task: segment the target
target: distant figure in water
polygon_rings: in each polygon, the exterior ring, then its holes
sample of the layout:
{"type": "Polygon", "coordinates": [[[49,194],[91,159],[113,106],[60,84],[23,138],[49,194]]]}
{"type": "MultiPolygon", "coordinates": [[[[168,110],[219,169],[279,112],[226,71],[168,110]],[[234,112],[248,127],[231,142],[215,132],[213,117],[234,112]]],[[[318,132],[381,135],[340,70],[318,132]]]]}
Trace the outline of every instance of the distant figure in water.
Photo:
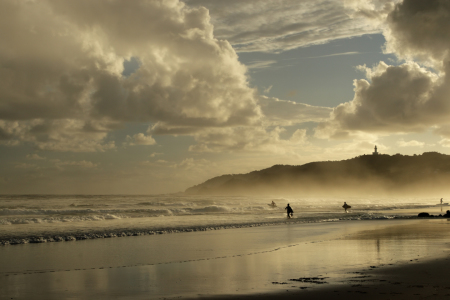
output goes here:
{"type": "Polygon", "coordinates": [[[288,203],[286,208],[285,208],[287,211],[287,217],[290,218],[293,216],[293,211],[289,204],[290,203],[288,203]]]}
{"type": "Polygon", "coordinates": [[[348,205],[345,201],[343,206],[342,206],[347,214],[349,212],[347,210],[352,207],[349,205],[348,205]]]}
{"type": "Polygon", "coordinates": [[[440,199],[440,203],[442,206],[443,202],[443,198],[440,199]]]}
{"type": "MultiPolygon", "coordinates": [[[[273,200],[271,204],[274,208],[276,205],[276,204],[273,200]]],[[[441,202],[442,204],[442,200],[441,198],[441,202]]]]}

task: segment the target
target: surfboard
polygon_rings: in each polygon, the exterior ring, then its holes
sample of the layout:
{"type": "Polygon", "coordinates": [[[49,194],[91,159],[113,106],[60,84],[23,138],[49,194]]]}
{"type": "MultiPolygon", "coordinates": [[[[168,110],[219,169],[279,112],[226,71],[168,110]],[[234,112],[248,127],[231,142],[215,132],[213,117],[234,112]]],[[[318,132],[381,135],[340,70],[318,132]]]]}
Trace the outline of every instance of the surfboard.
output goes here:
{"type": "Polygon", "coordinates": [[[352,207],[349,205],[344,205],[342,206],[344,209],[348,209],[352,207]]]}

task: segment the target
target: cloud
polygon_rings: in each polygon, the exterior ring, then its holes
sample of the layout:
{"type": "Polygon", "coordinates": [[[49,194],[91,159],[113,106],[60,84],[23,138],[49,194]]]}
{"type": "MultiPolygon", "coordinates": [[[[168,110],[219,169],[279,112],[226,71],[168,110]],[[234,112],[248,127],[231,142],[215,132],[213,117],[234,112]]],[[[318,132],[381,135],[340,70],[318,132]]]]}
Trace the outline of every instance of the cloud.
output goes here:
{"type": "MultiPolygon", "coordinates": [[[[292,151],[299,141],[308,140],[301,131],[288,138],[281,127],[310,122],[322,122],[315,135],[337,137],[364,136],[363,132],[378,133],[420,131],[434,125],[437,133],[446,123],[448,108],[445,100],[448,93],[447,65],[445,61],[448,47],[445,30],[440,30],[447,20],[441,14],[449,9],[444,2],[420,5],[419,1],[347,0],[307,1],[285,0],[275,2],[270,0],[240,1],[186,0],[186,4],[177,0],[95,1],[72,1],[64,0],[20,1],[6,0],[0,2],[0,34],[2,38],[0,49],[0,143],[6,145],[30,144],[41,150],[83,152],[107,151],[116,147],[110,133],[126,123],[136,122],[153,124],[146,133],[129,134],[126,141],[130,145],[155,145],[155,135],[191,135],[199,143],[191,147],[191,151],[292,151]],[[261,96],[249,85],[248,68],[240,63],[236,51],[256,51],[277,52],[354,36],[382,31],[387,39],[386,51],[395,52],[401,59],[418,58],[420,64],[409,61],[401,66],[389,66],[383,63],[371,69],[366,67],[367,80],[355,80],[355,96],[352,101],[331,109],[261,96]],[[408,22],[427,23],[416,37],[408,22]]],[[[274,63],[256,61],[250,68],[262,68],[274,63]]],[[[349,52],[335,55],[356,54],[349,52]]]]}
{"type": "Polygon", "coordinates": [[[269,60],[265,61],[254,61],[246,64],[249,69],[262,69],[270,67],[273,63],[274,64],[278,62],[274,60],[269,60]]]}
{"type": "Polygon", "coordinates": [[[438,135],[442,137],[450,138],[450,124],[446,125],[444,125],[437,127],[434,128],[432,132],[437,135],[438,135]]]}
{"type": "Polygon", "coordinates": [[[263,92],[267,94],[268,93],[270,92],[273,87],[273,85],[268,86],[270,87],[264,88],[263,92]]]}
{"type": "Polygon", "coordinates": [[[407,142],[402,139],[398,141],[397,144],[400,147],[422,147],[426,144],[424,142],[420,142],[415,140],[412,140],[407,142]]]}
{"type": "Polygon", "coordinates": [[[355,95],[352,101],[338,105],[334,110],[329,121],[319,125],[318,131],[326,131],[331,136],[339,134],[339,131],[362,131],[383,133],[404,132],[416,132],[423,131],[433,125],[446,123],[450,108],[447,104],[447,97],[442,91],[447,89],[446,77],[442,78],[415,63],[408,63],[398,66],[389,66],[382,62],[377,67],[368,70],[369,81],[363,79],[354,81],[354,87],[355,95]]]}
{"type": "MultiPolygon", "coordinates": [[[[291,126],[297,124],[308,122],[317,122],[326,120],[333,109],[326,107],[321,107],[298,103],[293,101],[281,100],[277,98],[264,96],[259,96],[258,107],[259,105],[261,113],[260,122],[260,126],[254,126],[256,131],[260,130],[261,126],[291,126]]],[[[199,127],[194,124],[191,126],[186,125],[184,126],[172,123],[171,125],[163,122],[158,122],[150,127],[147,132],[148,134],[157,135],[165,135],[169,134],[174,135],[190,135],[194,136],[202,135],[204,133],[208,134],[215,130],[219,131],[224,130],[234,131],[234,128],[248,128],[245,130],[250,130],[251,126],[221,126],[199,127]]]]}
{"type": "Polygon", "coordinates": [[[331,40],[346,38],[379,32],[381,30],[367,20],[366,16],[355,14],[355,10],[361,7],[353,5],[347,5],[341,0],[309,0],[305,1],[291,0],[283,0],[279,1],[265,0],[244,1],[238,0],[217,1],[207,0],[184,0],[191,6],[203,6],[209,9],[215,29],[215,34],[218,38],[228,40],[237,51],[248,52],[256,51],[273,52],[279,52],[310,45],[327,43],[331,40]]]}
{"type": "Polygon", "coordinates": [[[155,145],[156,143],[156,142],[151,136],[147,136],[142,133],[139,133],[132,136],[132,137],[128,135],[126,139],[127,140],[127,144],[132,146],[133,145],[155,145]]]}
{"type": "Polygon", "coordinates": [[[34,164],[22,163],[16,163],[14,167],[18,169],[39,169],[39,167],[38,166],[34,164]]]}
{"type": "Polygon", "coordinates": [[[332,108],[313,106],[286,100],[282,100],[273,97],[261,96],[260,101],[261,108],[264,115],[264,124],[268,125],[289,126],[300,123],[309,122],[317,122],[326,120],[332,111],[332,108]]]}
{"type": "MultiPolygon", "coordinates": [[[[178,162],[171,162],[164,160],[157,160],[156,162],[148,161],[144,161],[139,164],[147,170],[158,173],[158,175],[164,174],[162,178],[167,178],[167,182],[173,182],[174,178],[184,181],[189,181],[191,186],[196,183],[196,181],[192,178],[196,178],[197,182],[206,178],[210,177],[212,173],[217,174],[218,165],[214,162],[206,159],[190,158],[185,158],[178,162]]],[[[161,180],[160,176],[157,176],[159,181],[161,180]]]]}
{"type": "Polygon", "coordinates": [[[211,174],[211,172],[215,172],[219,166],[214,162],[204,159],[184,158],[180,163],[172,164],[171,167],[178,170],[176,171],[182,173],[177,176],[190,177],[194,176],[197,177],[201,177],[210,176],[206,174],[211,174]]]}
{"type": "Polygon", "coordinates": [[[360,54],[360,52],[347,52],[343,53],[338,53],[327,55],[318,56],[308,57],[306,58],[322,58],[326,57],[341,56],[353,55],[360,54]]]}
{"type": "Polygon", "coordinates": [[[445,137],[449,136],[448,132],[450,112],[449,98],[450,92],[450,33],[446,30],[450,25],[450,4],[446,1],[423,1],[417,0],[391,1],[347,1],[347,5],[353,5],[356,12],[379,24],[386,39],[385,52],[395,54],[402,63],[398,65],[388,65],[382,61],[372,69],[362,65],[358,68],[366,73],[367,80],[354,80],[355,94],[352,101],[337,106],[333,111],[329,120],[320,124],[315,132],[317,137],[348,138],[360,131],[382,134],[413,132],[423,132],[431,127],[434,133],[445,137]]]}
{"type": "Polygon", "coordinates": [[[84,160],[80,161],[65,161],[55,160],[54,162],[57,167],[77,167],[85,169],[92,169],[97,167],[98,165],[98,164],[88,161],[84,160]]]}
{"type": "Polygon", "coordinates": [[[450,18],[448,17],[450,12],[450,2],[440,0],[432,1],[410,0],[406,0],[397,4],[395,8],[387,17],[387,28],[384,33],[387,41],[386,48],[388,52],[394,53],[400,57],[406,59],[416,59],[429,64],[435,67],[446,68],[445,63],[449,60],[450,38],[450,32],[446,29],[450,27],[450,18]]]}
{"type": "Polygon", "coordinates": [[[0,51],[0,140],[11,145],[26,142],[34,143],[39,149],[62,151],[104,151],[115,147],[113,142],[107,141],[108,133],[127,122],[143,122],[160,123],[166,126],[187,126],[195,128],[222,126],[245,126],[258,124],[261,117],[255,90],[248,85],[247,68],[238,61],[238,56],[229,43],[215,38],[208,11],[201,7],[191,8],[176,0],[132,1],[54,1],[50,0],[34,1],[20,1],[6,0],[0,2],[0,33],[2,40],[0,51]],[[91,124],[106,124],[101,130],[88,130],[91,124]]]}
{"type": "Polygon", "coordinates": [[[348,10],[351,17],[356,18],[360,17],[366,19],[366,21],[373,24],[377,28],[383,28],[386,22],[387,15],[393,10],[395,5],[401,2],[403,0],[344,0],[343,3],[348,10]]]}
{"type": "Polygon", "coordinates": [[[154,153],[150,154],[150,158],[151,156],[152,158],[158,156],[159,155],[163,155],[163,153],[159,153],[153,152],[154,153]]]}
{"type": "Polygon", "coordinates": [[[306,130],[302,129],[297,129],[293,134],[289,140],[290,143],[294,145],[302,144],[306,143],[307,139],[307,137],[306,130]]]}
{"type": "Polygon", "coordinates": [[[289,139],[282,139],[281,134],[286,130],[279,127],[269,129],[262,127],[234,127],[232,128],[217,128],[203,131],[194,135],[197,145],[190,146],[189,150],[196,152],[240,152],[244,151],[255,152],[266,152],[282,154],[293,152],[295,147],[307,143],[306,129],[297,129],[289,139]]]}
{"type": "Polygon", "coordinates": [[[201,128],[185,126],[175,126],[171,127],[162,123],[158,123],[150,127],[147,132],[153,135],[169,134],[176,135],[189,135],[193,136],[197,144],[189,146],[189,151],[198,152],[241,152],[246,151],[255,152],[261,152],[266,151],[272,153],[292,153],[297,146],[307,143],[306,129],[298,129],[288,139],[286,136],[284,126],[291,126],[308,122],[318,122],[326,120],[332,111],[332,108],[312,106],[265,96],[260,96],[258,104],[260,105],[262,113],[261,122],[261,126],[233,126],[201,128]]]}
{"type": "Polygon", "coordinates": [[[101,152],[115,148],[115,142],[106,140],[107,132],[111,128],[115,128],[111,124],[102,122],[89,122],[73,119],[47,120],[41,119],[35,119],[30,121],[4,121],[0,120],[0,131],[7,132],[9,139],[6,144],[13,142],[13,145],[18,145],[22,143],[31,143],[41,150],[81,152],[101,152]]]}
{"type": "Polygon", "coordinates": [[[358,137],[360,138],[349,142],[343,142],[325,149],[325,153],[327,154],[327,157],[332,157],[338,155],[344,155],[344,157],[354,156],[366,154],[371,154],[374,150],[375,144],[379,153],[387,150],[389,148],[384,145],[376,142],[376,138],[372,138],[367,136],[365,137],[358,137]]]}
{"type": "MultiPolygon", "coordinates": [[[[368,16],[372,16],[379,21],[384,19],[384,28],[383,33],[386,38],[386,51],[397,55],[399,59],[407,60],[402,64],[393,67],[382,62],[374,68],[360,67],[366,74],[368,80],[355,80],[355,95],[352,101],[340,105],[334,109],[330,121],[320,124],[317,131],[318,135],[337,137],[350,135],[352,131],[378,132],[383,134],[395,132],[420,132],[430,128],[434,128],[434,133],[444,135],[449,124],[450,108],[448,103],[450,88],[450,64],[449,55],[450,51],[449,33],[443,29],[450,25],[447,17],[450,12],[450,5],[444,1],[427,1],[406,0],[394,4],[376,7],[368,5],[365,10],[368,16]]],[[[370,1],[360,1],[358,3],[370,3],[370,1]]]]}
{"type": "Polygon", "coordinates": [[[437,143],[443,147],[448,148],[450,148],[450,140],[449,138],[445,138],[441,140],[437,143]]]}
{"type": "Polygon", "coordinates": [[[193,169],[195,168],[208,166],[211,162],[205,159],[197,159],[197,160],[193,158],[185,158],[181,163],[177,164],[176,164],[172,167],[188,170],[193,169]]]}
{"type": "Polygon", "coordinates": [[[44,160],[47,158],[42,157],[37,154],[29,154],[25,157],[28,159],[33,160],[44,160]]]}

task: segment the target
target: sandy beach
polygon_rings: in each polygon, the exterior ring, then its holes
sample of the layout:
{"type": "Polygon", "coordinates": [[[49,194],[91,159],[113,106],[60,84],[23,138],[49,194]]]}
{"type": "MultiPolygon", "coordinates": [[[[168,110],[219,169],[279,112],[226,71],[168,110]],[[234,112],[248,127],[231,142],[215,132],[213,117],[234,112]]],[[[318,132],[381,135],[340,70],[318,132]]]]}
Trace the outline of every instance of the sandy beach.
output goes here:
{"type": "Polygon", "coordinates": [[[447,219],[434,219],[345,221],[302,224],[289,224],[251,228],[241,228],[211,231],[91,240],[72,242],[33,244],[0,247],[0,262],[2,267],[0,274],[1,299],[108,299],[235,298],[269,298],[292,297],[306,299],[331,298],[360,299],[403,299],[432,297],[436,299],[447,297],[450,292],[450,284],[446,282],[446,272],[450,266],[448,255],[450,234],[447,219]]]}
{"type": "Polygon", "coordinates": [[[397,260],[393,255],[390,263],[375,263],[358,271],[348,271],[340,277],[302,278],[302,282],[293,280],[284,283],[287,289],[278,292],[236,296],[230,295],[224,295],[216,297],[201,297],[201,299],[297,299],[384,299],[447,299],[450,295],[450,283],[447,276],[450,264],[448,233],[440,230],[446,230],[450,225],[443,222],[426,222],[390,227],[380,230],[362,231],[345,239],[359,239],[377,241],[377,244],[392,239],[399,241],[403,240],[406,247],[415,248],[417,255],[412,255],[410,260],[397,260]],[[420,255],[420,249],[429,247],[439,247],[434,255],[420,255]],[[439,239],[440,243],[434,243],[439,239]]]}
{"type": "Polygon", "coordinates": [[[324,287],[310,287],[306,284],[300,287],[301,291],[295,291],[293,286],[283,292],[237,296],[227,295],[215,297],[202,297],[199,299],[307,299],[334,299],[338,300],[343,299],[447,299],[450,295],[450,284],[447,277],[448,269],[450,266],[450,259],[446,258],[439,259],[430,259],[422,261],[418,258],[400,265],[381,266],[376,269],[370,268],[356,272],[350,277],[338,284],[324,287]]]}

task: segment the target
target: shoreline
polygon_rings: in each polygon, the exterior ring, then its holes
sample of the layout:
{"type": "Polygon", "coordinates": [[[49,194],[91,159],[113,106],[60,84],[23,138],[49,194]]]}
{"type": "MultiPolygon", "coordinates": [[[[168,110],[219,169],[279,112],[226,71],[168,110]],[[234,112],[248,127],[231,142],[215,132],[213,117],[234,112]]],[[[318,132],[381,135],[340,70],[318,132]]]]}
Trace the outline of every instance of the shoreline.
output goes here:
{"type": "Polygon", "coordinates": [[[450,285],[446,281],[447,271],[450,267],[449,253],[450,223],[441,218],[352,221],[297,224],[251,228],[238,228],[213,232],[194,232],[190,234],[142,236],[134,239],[100,239],[75,243],[55,243],[1,248],[4,271],[0,279],[0,286],[5,289],[1,297],[44,299],[87,299],[99,296],[103,299],[120,299],[124,297],[143,299],[177,298],[186,299],[319,299],[323,298],[342,299],[418,299],[429,296],[439,299],[446,297],[450,292],[450,285]]]}
{"type": "MultiPolygon", "coordinates": [[[[362,214],[353,214],[339,219],[319,220],[304,218],[299,218],[282,220],[275,222],[271,221],[254,223],[242,223],[220,224],[185,226],[175,226],[153,227],[154,226],[131,228],[122,228],[99,230],[88,230],[80,228],[72,228],[65,231],[61,231],[53,228],[53,232],[48,232],[44,229],[33,234],[24,234],[8,235],[7,230],[0,231],[0,246],[9,246],[25,244],[48,243],[57,242],[76,241],[137,236],[154,235],[178,233],[221,230],[241,228],[245,228],[291,224],[299,224],[348,221],[383,220],[393,220],[434,219],[444,219],[444,217],[438,216],[432,216],[428,218],[420,218],[416,216],[396,216],[388,219],[385,215],[371,219],[362,218],[362,214]]],[[[2,225],[5,226],[24,226],[22,225],[2,225]]]]}

